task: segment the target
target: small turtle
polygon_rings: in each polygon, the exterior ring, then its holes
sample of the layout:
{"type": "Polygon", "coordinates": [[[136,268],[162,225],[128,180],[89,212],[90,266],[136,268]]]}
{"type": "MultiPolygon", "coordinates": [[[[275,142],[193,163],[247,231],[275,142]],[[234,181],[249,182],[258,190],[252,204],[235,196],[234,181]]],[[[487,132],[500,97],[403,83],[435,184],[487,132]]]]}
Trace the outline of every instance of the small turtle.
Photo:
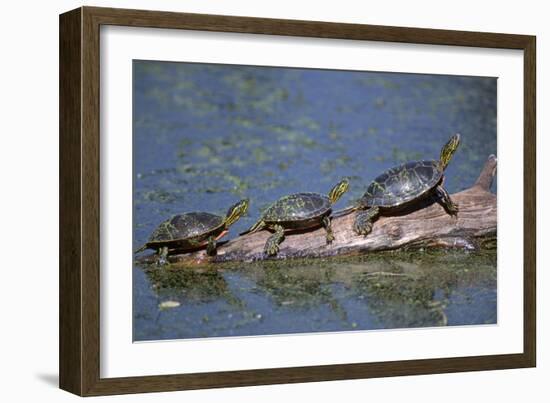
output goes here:
{"type": "Polygon", "coordinates": [[[329,244],[334,240],[334,236],[331,227],[330,215],[332,210],[332,205],[337,202],[344,193],[348,190],[349,184],[348,180],[344,179],[335,186],[328,195],[313,193],[300,193],[284,196],[279,199],[264,211],[262,217],[247,231],[241,234],[242,235],[259,231],[263,229],[268,229],[274,231],[274,234],[269,237],[264,248],[264,252],[269,256],[275,256],[279,250],[279,244],[283,243],[285,230],[297,230],[313,228],[323,226],[326,230],[326,243],[329,244]]]}
{"type": "Polygon", "coordinates": [[[229,227],[245,214],[248,208],[249,202],[246,198],[229,208],[225,217],[205,212],[192,212],[176,215],[161,223],[153,232],[147,242],[134,253],[138,253],[148,249],[156,250],[159,256],[157,262],[160,266],[166,264],[168,255],[172,250],[183,251],[188,251],[195,250],[207,245],[207,254],[211,256],[216,254],[216,241],[225,235],[229,227]]]}
{"type": "Polygon", "coordinates": [[[442,204],[448,214],[454,216],[458,215],[458,205],[452,201],[448,193],[443,186],[444,172],[460,142],[460,134],[454,134],[444,146],[441,151],[439,160],[412,161],[389,169],[376,178],[371,183],[364,194],[355,206],[335,213],[334,216],[340,216],[355,210],[358,210],[353,227],[355,234],[367,236],[372,230],[373,223],[380,214],[398,211],[421,199],[432,197],[442,204]]]}

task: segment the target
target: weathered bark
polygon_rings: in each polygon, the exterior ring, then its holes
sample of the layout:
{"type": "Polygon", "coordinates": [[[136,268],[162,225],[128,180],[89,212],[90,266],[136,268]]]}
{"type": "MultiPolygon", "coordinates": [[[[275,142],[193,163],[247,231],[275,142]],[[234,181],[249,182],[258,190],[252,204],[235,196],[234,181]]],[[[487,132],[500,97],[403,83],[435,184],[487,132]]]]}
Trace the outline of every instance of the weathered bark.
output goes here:
{"type": "MultiPolygon", "coordinates": [[[[404,248],[423,248],[440,247],[474,249],[488,245],[494,245],[497,229],[497,197],[489,191],[496,171],[497,161],[496,156],[490,155],[478,179],[472,187],[450,196],[460,208],[457,219],[448,215],[441,205],[431,200],[425,200],[417,203],[408,210],[389,216],[382,216],[375,222],[372,233],[365,237],[356,235],[352,229],[355,213],[333,219],[332,226],[336,240],[330,245],[326,245],[324,229],[291,233],[286,235],[276,259],[282,259],[294,257],[324,257],[345,254],[352,254],[404,248]]],[[[197,264],[211,262],[263,260],[267,258],[263,252],[264,244],[271,233],[266,230],[238,237],[218,247],[217,256],[209,257],[202,251],[170,256],[169,260],[174,263],[197,264]]],[[[150,255],[139,260],[145,263],[153,261],[154,256],[150,255]]]]}

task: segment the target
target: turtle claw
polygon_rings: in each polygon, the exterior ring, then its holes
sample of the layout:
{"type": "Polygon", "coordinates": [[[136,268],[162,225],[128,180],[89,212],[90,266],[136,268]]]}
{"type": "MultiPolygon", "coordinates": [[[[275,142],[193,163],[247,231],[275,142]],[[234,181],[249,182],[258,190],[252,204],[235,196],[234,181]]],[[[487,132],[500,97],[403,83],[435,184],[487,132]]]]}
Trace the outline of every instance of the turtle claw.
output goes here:
{"type": "Polygon", "coordinates": [[[356,223],[354,226],[354,232],[358,235],[362,235],[365,237],[369,235],[372,231],[372,224],[368,223],[364,223],[362,226],[361,223],[356,223]]]}
{"type": "Polygon", "coordinates": [[[266,242],[264,249],[265,254],[268,256],[276,256],[279,251],[279,245],[284,239],[284,229],[281,225],[277,225],[272,228],[275,230],[275,233],[270,236],[266,242]]]}
{"type": "Polygon", "coordinates": [[[357,213],[355,221],[353,225],[353,229],[356,234],[366,236],[372,232],[373,226],[373,222],[379,214],[379,207],[375,206],[365,211],[361,211],[357,213]]]}
{"type": "Polygon", "coordinates": [[[279,251],[279,247],[277,244],[272,242],[268,242],[265,247],[264,251],[267,256],[275,256],[277,255],[279,251]]]}
{"type": "Polygon", "coordinates": [[[210,256],[215,256],[217,254],[216,247],[209,244],[207,247],[206,252],[207,255],[210,256]]]}
{"type": "Polygon", "coordinates": [[[449,212],[454,218],[458,218],[459,207],[458,204],[454,203],[453,204],[449,206],[449,212]]]}
{"type": "Polygon", "coordinates": [[[438,201],[444,208],[446,212],[454,218],[458,218],[459,206],[458,204],[453,202],[445,188],[439,186],[435,189],[439,197],[438,201]]]}
{"type": "Polygon", "coordinates": [[[458,204],[451,202],[446,204],[445,203],[444,207],[447,213],[452,217],[456,219],[458,218],[459,207],[458,204]]]}
{"type": "Polygon", "coordinates": [[[157,266],[163,266],[168,264],[168,258],[167,260],[168,252],[168,248],[166,247],[162,247],[158,252],[158,257],[156,262],[157,266]]]}
{"type": "Polygon", "coordinates": [[[359,215],[354,223],[353,228],[354,232],[358,235],[362,235],[366,237],[366,236],[372,232],[372,223],[367,219],[365,215],[359,215]]]}
{"type": "Polygon", "coordinates": [[[325,216],[322,221],[322,225],[323,225],[326,231],[326,244],[329,245],[335,240],[335,237],[332,230],[330,217],[326,216],[325,216]]]}
{"type": "Polygon", "coordinates": [[[217,253],[217,247],[216,240],[212,237],[210,237],[207,245],[206,252],[208,256],[215,256],[217,253]]]}

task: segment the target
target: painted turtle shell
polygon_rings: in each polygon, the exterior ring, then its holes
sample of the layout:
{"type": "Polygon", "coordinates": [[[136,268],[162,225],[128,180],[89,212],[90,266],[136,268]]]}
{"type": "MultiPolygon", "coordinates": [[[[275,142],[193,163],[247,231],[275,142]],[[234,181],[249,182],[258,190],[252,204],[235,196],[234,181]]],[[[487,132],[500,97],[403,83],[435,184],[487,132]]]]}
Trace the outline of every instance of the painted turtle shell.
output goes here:
{"type": "Polygon", "coordinates": [[[224,217],[205,212],[191,212],[173,216],[169,219],[163,222],[154,230],[145,246],[148,248],[155,249],[166,246],[169,248],[192,248],[200,246],[209,236],[219,236],[226,229],[224,217]]]}
{"type": "Polygon", "coordinates": [[[422,161],[412,161],[389,169],[373,180],[360,200],[360,204],[371,207],[376,206],[387,208],[398,207],[411,201],[422,197],[436,186],[441,180],[443,176],[443,172],[440,168],[440,162],[432,160],[424,160],[422,161]]]}
{"type": "Polygon", "coordinates": [[[262,220],[267,223],[285,223],[294,224],[293,227],[299,227],[301,222],[305,224],[311,221],[318,221],[331,212],[332,204],[328,196],[316,193],[297,193],[282,197],[265,210],[262,216],[262,220]]]}

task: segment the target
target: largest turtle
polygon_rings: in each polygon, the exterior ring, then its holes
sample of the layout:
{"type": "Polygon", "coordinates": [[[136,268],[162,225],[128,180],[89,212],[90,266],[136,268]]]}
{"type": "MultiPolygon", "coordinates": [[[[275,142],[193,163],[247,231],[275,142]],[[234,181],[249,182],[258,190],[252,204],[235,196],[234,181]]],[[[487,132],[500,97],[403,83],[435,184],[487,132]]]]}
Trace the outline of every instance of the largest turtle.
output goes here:
{"type": "Polygon", "coordinates": [[[248,208],[249,202],[247,198],[238,202],[229,208],[225,217],[206,212],[191,212],[175,215],[160,224],[153,232],[146,243],[134,253],[138,253],[147,249],[157,250],[158,256],[157,264],[161,265],[166,263],[168,254],[173,251],[183,252],[195,250],[205,246],[208,255],[214,255],[216,252],[216,241],[225,235],[229,227],[245,214],[248,208]]]}
{"type": "Polygon", "coordinates": [[[458,205],[454,203],[443,185],[444,179],[444,172],[460,143],[460,134],[454,134],[441,149],[439,160],[428,160],[412,161],[389,169],[374,179],[356,205],[340,212],[335,213],[335,217],[351,211],[358,210],[353,227],[355,233],[366,236],[372,231],[373,223],[380,215],[402,210],[422,199],[432,198],[438,201],[451,216],[456,216],[458,212],[458,205]]]}
{"type": "Polygon", "coordinates": [[[326,243],[329,244],[334,240],[331,224],[330,215],[332,211],[332,207],[348,189],[349,185],[348,179],[344,179],[332,188],[328,195],[316,193],[299,193],[283,196],[267,208],[259,220],[247,231],[241,234],[242,235],[255,232],[264,229],[268,229],[274,232],[267,240],[264,247],[264,251],[266,255],[271,256],[277,255],[280,243],[283,242],[285,235],[285,230],[296,230],[309,229],[321,226],[325,228],[326,232],[326,243]]]}

